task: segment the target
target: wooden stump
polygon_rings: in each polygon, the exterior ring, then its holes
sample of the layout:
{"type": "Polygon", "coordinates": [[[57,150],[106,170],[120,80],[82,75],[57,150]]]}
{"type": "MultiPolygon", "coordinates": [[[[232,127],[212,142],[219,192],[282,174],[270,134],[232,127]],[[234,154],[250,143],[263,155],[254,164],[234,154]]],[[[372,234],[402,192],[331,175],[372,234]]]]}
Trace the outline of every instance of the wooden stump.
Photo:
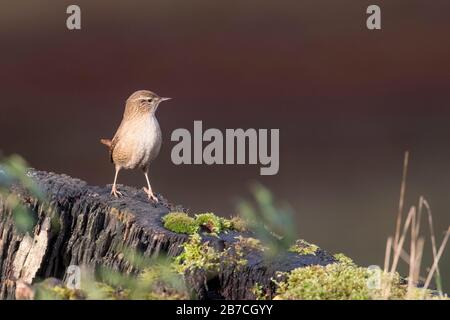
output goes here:
{"type": "MultiPolygon", "coordinates": [[[[91,267],[105,266],[128,274],[136,271],[124,257],[118,248],[126,247],[137,250],[146,256],[157,256],[161,254],[176,256],[182,252],[181,244],[188,240],[188,235],[174,233],[164,228],[160,218],[175,208],[163,198],[157,205],[148,201],[146,194],[141,190],[129,187],[121,187],[125,197],[117,199],[110,195],[110,187],[89,186],[84,181],[59,174],[30,170],[29,174],[47,196],[48,202],[41,203],[20,186],[13,186],[10,191],[20,198],[35,216],[37,223],[31,234],[22,234],[16,230],[11,213],[4,200],[0,198],[0,299],[14,299],[16,283],[31,284],[37,280],[51,277],[62,279],[68,266],[73,265],[85,265],[91,267]]],[[[320,249],[315,255],[302,256],[291,252],[284,252],[269,262],[261,253],[256,250],[247,255],[248,264],[240,268],[226,267],[214,278],[206,278],[201,271],[186,274],[186,280],[195,291],[200,299],[253,299],[252,287],[257,283],[265,287],[270,297],[274,294],[274,285],[271,280],[277,271],[289,271],[295,268],[314,264],[325,265],[334,261],[333,257],[320,249]]],[[[233,231],[214,237],[206,237],[214,247],[226,248],[232,244],[241,233],[233,231]]]]}

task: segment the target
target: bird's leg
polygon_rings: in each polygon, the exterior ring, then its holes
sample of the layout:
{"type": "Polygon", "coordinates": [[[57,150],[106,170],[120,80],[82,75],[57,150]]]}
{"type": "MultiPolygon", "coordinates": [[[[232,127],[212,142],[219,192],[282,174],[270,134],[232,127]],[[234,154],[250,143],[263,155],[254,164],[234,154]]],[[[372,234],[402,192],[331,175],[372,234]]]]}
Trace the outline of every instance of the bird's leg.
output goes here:
{"type": "Polygon", "coordinates": [[[153,194],[149,179],[147,170],[144,170],[144,174],[148,185],[148,188],[145,187],[143,188],[146,193],[147,194],[149,199],[154,201],[157,202],[159,202],[158,201],[157,197],[153,194]]]}
{"type": "Polygon", "coordinates": [[[118,175],[120,168],[118,167],[116,167],[114,182],[112,187],[111,194],[115,196],[116,197],[122,196],[122,193],[117,190],[116,184],[118,175]]]}

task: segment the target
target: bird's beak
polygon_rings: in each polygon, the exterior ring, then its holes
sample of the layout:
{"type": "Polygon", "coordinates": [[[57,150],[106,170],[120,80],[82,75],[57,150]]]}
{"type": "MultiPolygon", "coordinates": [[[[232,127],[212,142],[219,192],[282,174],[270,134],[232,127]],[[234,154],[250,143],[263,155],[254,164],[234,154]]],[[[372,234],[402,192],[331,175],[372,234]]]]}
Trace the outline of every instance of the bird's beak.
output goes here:
{"type": "Polygon", "coordinates": [[[161,103],[163,101],[171,100],[172,98],[167,97],[164,97],[160,98],[161,103]]]}

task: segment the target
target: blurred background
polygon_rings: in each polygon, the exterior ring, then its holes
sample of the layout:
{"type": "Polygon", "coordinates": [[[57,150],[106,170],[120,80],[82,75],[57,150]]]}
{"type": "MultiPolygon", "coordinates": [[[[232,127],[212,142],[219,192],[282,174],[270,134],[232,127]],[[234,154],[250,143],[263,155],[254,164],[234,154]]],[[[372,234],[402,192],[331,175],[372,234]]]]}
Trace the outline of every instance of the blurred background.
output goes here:
{"type": "MultiPolygon", "coordinates": [[[[162,152],[151,168],[152,187],[173,202],[182,204],[193,212],[213,211],[221,215],[235,214],[235,199],[249,196],[249,182],[258,181],[270,188],[277,198],[290,204],[295,210],[299,236],[332,252],[344,252],[362,265],[383,264],[386,237],[393,233],[398,203],[404,150],[411,152],[406,205],[417,204],[419,195],[425,196],[432,206],[438,240],[450,222],[450,41],[449,2],[444,0],[379,2],[382,12],[382,31],[366,30],[366,7],[374,1],[204,1],[158,0],[115,3],[108,1],[77,1],[1,2],[0,7],[0,148],[4,154],[20,153],[37,169],[69,174],[96,185],[112,184],[114,170],[105,147],[99,143],[99,138],[111,138],[120,123],[126,98],[135,90],[148,89],[175,99],[158,108],[158,118],[165,138],[162,152]],[[280,128],[280,170],[277,176],[259,176],[259,166],[233,165],[214,166],[198,165],[174,166],[170,160],[172,130],[182,127],[192,130],[194,120],[203,120],[204,128],[280,128]],[[71,4],[80,5],[82,13],[82,31],[66,30],[66,7],[71,4]]],[[[119,183],[143,187],[146,181],[140,172],[123,171],[119,177],[119,183]]],[[[445,289],[450,292],[450,255],[447,249],[441,264],[445,289]]],[[[429,263],[430,242],[425,243],[429,263]]]]}

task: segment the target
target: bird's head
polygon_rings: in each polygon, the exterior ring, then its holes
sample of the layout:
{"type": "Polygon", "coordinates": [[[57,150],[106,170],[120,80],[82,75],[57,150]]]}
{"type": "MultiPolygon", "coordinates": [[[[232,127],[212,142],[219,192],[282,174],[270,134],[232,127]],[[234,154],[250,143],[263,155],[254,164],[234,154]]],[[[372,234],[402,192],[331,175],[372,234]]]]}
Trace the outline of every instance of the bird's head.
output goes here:
{"type": "Polygon", "coordinates": [[[162,101],[166,101],[172,98],[161,97],[154,93],[150,91],[146,90],[140,90],[133,93],[127,100],[127,106],[130,105],[136,111],[144,113],[155,113],[159,105],[162,101]]]}

